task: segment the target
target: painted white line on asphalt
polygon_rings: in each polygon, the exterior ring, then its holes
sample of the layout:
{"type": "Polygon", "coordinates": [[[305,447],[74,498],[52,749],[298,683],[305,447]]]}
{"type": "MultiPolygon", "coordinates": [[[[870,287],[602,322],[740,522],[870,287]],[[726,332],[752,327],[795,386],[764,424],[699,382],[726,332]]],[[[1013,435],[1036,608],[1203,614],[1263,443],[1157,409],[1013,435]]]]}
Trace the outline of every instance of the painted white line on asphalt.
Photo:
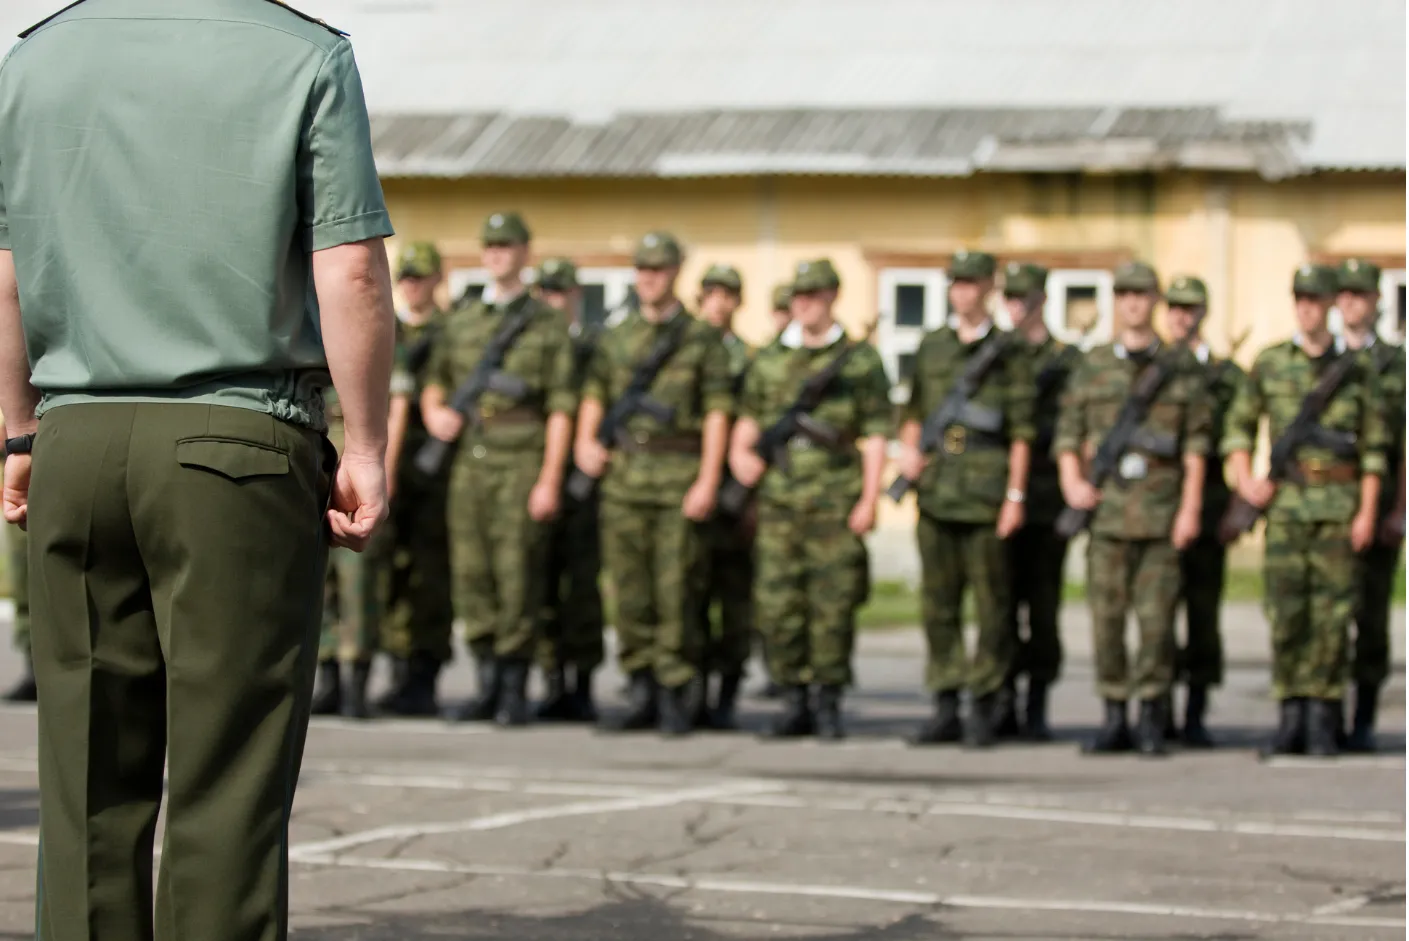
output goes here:
{"type": "Polygon", "coordinates": [[[458,821],[381,827],[328,840],[301,844],[290,849],[290,856],[322,856],[379,841],[455,833],[497,830],[532,822],[568,817],[630,812],[707,801],[714,798],[763,793],[781,789],[782,785],[771,782],[741,781],[713,786],[620,798],[578,802],[547,807],[501,813],[458,821]]]}
{"type": "Polygon", "coordinates": [[[1347,914],[1365,907],[1370,901],[1370,897],[1365,895],[1356,895],[1331,903],[1317,907],[1313,911],[1316,916],[1327,916],[1347,914]]]}
{"type": "Polygon", "coordinates": [[[532,869],[523,867],[472,865],[436,860],[336,857],[311,854],[297,860],[300,864],[392,871],[450,873],[491,877],[583,880],[735,894],[757,894],[884,902],[905,905],[1000,910],[1032,910],[1209,920],[1272,923],[1299,923],[1330,926],[1402,929],[1407,925],[1403,918],[1340,917],[1334,914],[1265,912],[1095,900],[1055,900],[984,896],[943,896],[930,892],[849,886],[767,882],[705,876],[689,877],[679,875],[578,869],[532,869]]]}
{"type": "Polygon", "coordinates": [[[1324,758],[1289,756],[1269,758],[1261,763],[1266,767],[1280,769],[1327,770],[1363,769],[1372,770],[1404,770],[1406,766],[1405,754],[1395,755],[1344,755],[1333,758],[1324,758]]]}
{"type": "Polygon", "coordinates": [[[339,778],[337,783],[371,787],[420,789],[585,797],[625,797],[651,793],[655,790],[641,786],[564,782],[535,782],[524,780],[493,779],[475,780],[450,776],[415,775],[339,774],[335,773],[326,776],[339,778]]]}
{"type": "Polygon", "coordinates": [[[37,772],[38,768],[38,764],[37,759],[19,758],[0,758],[0,771],[27,772],[37,772]]]}
{"type": "Polygon", "coordinates": [[[0,844],[16,845],[21,846],[38,846],[39,842],[39,836],[37,832],[15,831],[17,832],[10,832],[0,833],[0,844]]]}

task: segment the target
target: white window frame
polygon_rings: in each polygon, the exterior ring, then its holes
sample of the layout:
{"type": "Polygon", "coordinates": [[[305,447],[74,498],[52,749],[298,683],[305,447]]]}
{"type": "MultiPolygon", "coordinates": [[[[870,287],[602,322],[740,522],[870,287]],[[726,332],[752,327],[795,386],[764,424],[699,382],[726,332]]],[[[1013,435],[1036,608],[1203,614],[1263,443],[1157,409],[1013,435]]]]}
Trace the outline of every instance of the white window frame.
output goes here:
{"type": "Polygon", "coordinates": [[[925,334],[944,324],[948,313],[948,294],[949,280],[946,270],[937,268],[885,268],[878,272],[878,315],[876,344],[891,382],[891,400],[897,404],[908,400],[909,387],[901,384],[899,365],[902,356],[916,353],[925,334]],[[896,312],[895,296],[897,288],[903,285],[918,285],[926,288],[923,326],[898,325],[895,321],[896,312]]]}
{"type": "Polygon", "coordinates": [[[1409,283],[1409,276],[1404,269],[1382,269],[1380,284],[1381,308],[1378,330],[1380,336],[1402,343],[1404,339],[1400,332],[1396,307],[1399,288],[1409,283]]]}
{"type": "Polygon", "coordinates": [[[470,285],[475,284],[487,287],[492,279],[487,270],[481,267],[463,268],[452,269],[448,274],[446,281],[451,305],[456,303],[470,285]]]}
{"type": "Polygon", "coordinates": [[[635,269],[628,267],[587,267],[578,270],[577,277],[580,285],[601,285],[604,290],[604,303],[607,316],[624,303],[635,280],[635,269]]]}
{"type": "Polygon", "coordinates": [[[1113,335],[1114,309],[1113,273],[1103,269],[1057,269],[1049,272],[1046,289],[1047,299],[1044,309],[1044,319],[1050,334],[1063,343],[1091,345],[1108,342],[1113,335]],[[1080,331],[1067,327],[1065,307],[1066,292],[1069,287],[1096,287],[1097,322],[1084,337],[1080,331]]]}

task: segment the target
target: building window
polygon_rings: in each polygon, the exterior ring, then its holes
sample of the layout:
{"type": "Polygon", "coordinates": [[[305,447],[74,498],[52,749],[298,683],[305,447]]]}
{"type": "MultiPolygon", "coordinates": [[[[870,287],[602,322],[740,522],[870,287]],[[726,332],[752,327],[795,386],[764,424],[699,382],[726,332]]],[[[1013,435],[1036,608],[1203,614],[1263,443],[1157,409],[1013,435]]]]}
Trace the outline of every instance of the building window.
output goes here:
{"type": "Polygon", "coordinates": [[[1379,334],[1387,338],[1392,338],[1397,342],[1402,342],[1405,337],[1406,301],[1406,269],[1382,270],[1381,283],[1381,313],[1379,323],[1379,334]]]}
{"type": "Polygon", "coordinates": [[[1060,341],[1067,344],[1089,344],[1109,342],[1113,332],[1113,311],[1114,303],[1113,276],[1109,271],[1093,269],[1060,269],[1049,272],[1047,283],[1047,298],[1044,315],[1049,332],[1060,341]]]}
{"type": "Polygon", "coordinates": [[[914,370],[916,352],[925,333],[943,324],[947,313],[947,275],[942,269],[894,269],[880,270],[876,343],[892,385],[891,399],[898,404],[907,401],[914,370]]]}
{"type": "Polygon", "coordinates": [[[634,270],[630,268],[584,268],[579,270],[578,277],[582,290],[582,319],[585,324],[593,325],[602,324],[610,313],[625,303],[634,291],[634,270]]]}
{"type": "Polygon", "coordinates": [[[456,307],[479,300],[482,296],[491,279],[487,271],[482,268],[451,269],[448,275],[447,284],[452,307],[456,307]]]}

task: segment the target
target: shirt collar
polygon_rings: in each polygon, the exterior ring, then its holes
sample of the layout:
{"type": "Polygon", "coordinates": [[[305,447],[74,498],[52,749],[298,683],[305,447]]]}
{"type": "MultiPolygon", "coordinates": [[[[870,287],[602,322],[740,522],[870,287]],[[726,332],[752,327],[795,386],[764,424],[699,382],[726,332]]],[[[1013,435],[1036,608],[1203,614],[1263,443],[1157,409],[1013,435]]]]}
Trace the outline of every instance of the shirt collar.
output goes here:
{"type": "MultiPolygon", "coordinates": [[[[1136,352],[1152,354],[1157,353],[1163,343],[1157,334],[1151,343],[1142,350],[1136,352]]],[[[1123,360],[1128,358],[1131,352],[1121,343],[1118,341],[1112,344],[1116,357],[1123,360]]]]}
{"type": "Polygon", "coordinates": [[[1200,364],[1207,365],[1211,357],[1211,351],[1207,344],[1201,341],[1192,351],[1194,355],[1200,364]]]}
{"type": "MultiPolygon", "coordinates": [[[[990,333],[994,326],[993,318],[987,317],[980,325],[976,336],[972,342],[977,342],[983,339],[990,333]]],[[[947,320],[947,326],[951,329],[958,333],[960,326],[960,321],[957,316],[951,314],[947,320]]]]}
{"type": "MultiPolygon", "coordinates": [[[[1337,354],[1344,353],[1347,349],[1344,337],[1338,334],[1332,334],[1332,342],[1331,347],[1337,354]]],[[[1293,337],[1293,343],[1299,349],[1305,352],[1305,337],[1298,331],[1293,337]]]]}
{"type": "MultiPolygon", "coordinates": [[[[803,331],[799,322],[793,320],[783,331],[779,337],[779,342],[785,347],[791,349],[799,349],[803,347],[803,331]]],[[[830,346],[842,338],[845,332],[840,324],[834,322],[827,334],[824,346],[830,346]]]]}

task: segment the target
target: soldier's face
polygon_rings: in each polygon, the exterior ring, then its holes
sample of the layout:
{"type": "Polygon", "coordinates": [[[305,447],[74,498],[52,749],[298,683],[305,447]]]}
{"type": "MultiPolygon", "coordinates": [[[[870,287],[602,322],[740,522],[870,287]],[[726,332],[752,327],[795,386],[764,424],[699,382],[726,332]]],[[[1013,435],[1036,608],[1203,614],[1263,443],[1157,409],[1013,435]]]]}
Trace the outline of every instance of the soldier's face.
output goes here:
{"type": "Polygon", "coordinates": [[[780,334],[788,326],[792,319],[792,315],[790,309],[776,309],[771,312],[774,329],[775,334],[780,334]]]}
{"type": "Polygon", "coordinates": [[[1295,299],[1295,309],[1299,330],[1305,335],[1318,335],[1326,330],[1329,311],[1332,305],[1332,298],[1301,294],[1296,294],[1295,299]]]}
{"type": "Polygon", "coordinates": [[[482,264],[494,280],[505,280],[521,272],[525,266],[528,254],[528,246],[524,244],[486,244],[482,251],[482,264]]]}
{"type": "Polygon", "coordinates": [[[1203,307],[1183,305],[1170,305],[1168,309],[1167,324],[1171,339],[1175,342],[1183,342],[1189,340],[1197,334],[1199,325],[1206,311],[1203,307]]]}
{"type": "Polygon", "coordinates": [[[1157,296],[1152,292],[1128,291],[1117,291],[1115,295],[1115,307],[1121,326],[1126,329],[1144,329],[1150,325],[1157,296]]]}
{"type": "Polygon", "coordinates": [[[636,268],[636,290],[642,305],[655,306],[670,298],[674,291],[674,285],[679,272],[678,266],[660,268],[636,268]]]}
{"type": "Polygon", "coordinates": [[[580,297],[580,290],[576,289],[569,291],[540,289],[540,298],[546,305],[556,310],[574,315],[578,309],[578,305],[580,297]]]}
{"type": "Polygon", "coordinates": [[[1027,295],[1010,296],[1005,294],[1003,302],[1011,324],[1015,326],[1023,324],[1030,315],[1036,315],[1043,307],[1045,303],[1045,292],[1034,292],[1027,295]]]}
{"type": "Polygon", "coordinates": [[[952,281],[949,290],[949,301],[952,312],[960,316],[969,316],[977,314],[982,310],[984,300],[992,288],[992,279],[979,280],[964,279],[952,281]]]}
{"type": "Polygon", "coordinates": [[[832,290],[794,293],[791,303],[792,319],[796,320],[805,331],[812,332],[828,323],[832,318],[832,308],[837,297],[837,292],[832,290]]]}
{"type": "Polygon", "coordinates": [[[434,293],[441,280],[440,274],[428,277],[404,277],[399,280],[398,286],[400,290],[405,304],[411,308],[422,308],[432,302],[434,293]]]}
{"type": "Polygon", "coordinates": [[[714,286],[706,288],[701,298],[700,312],[703,319],[711,325],[719,329],[725,329],[730,325],[733,316],[740,305],[740,297],[726,288],[714,286]]]}
{"type": "Polygon", "coordinates": [[[1379,297],[1378,292],[1340,291],[1337,297],[1336,306],[1340,312],[1345,326],[1353,330],[1362,330],[1371,323],[1377,308],[1379,297]]]}

